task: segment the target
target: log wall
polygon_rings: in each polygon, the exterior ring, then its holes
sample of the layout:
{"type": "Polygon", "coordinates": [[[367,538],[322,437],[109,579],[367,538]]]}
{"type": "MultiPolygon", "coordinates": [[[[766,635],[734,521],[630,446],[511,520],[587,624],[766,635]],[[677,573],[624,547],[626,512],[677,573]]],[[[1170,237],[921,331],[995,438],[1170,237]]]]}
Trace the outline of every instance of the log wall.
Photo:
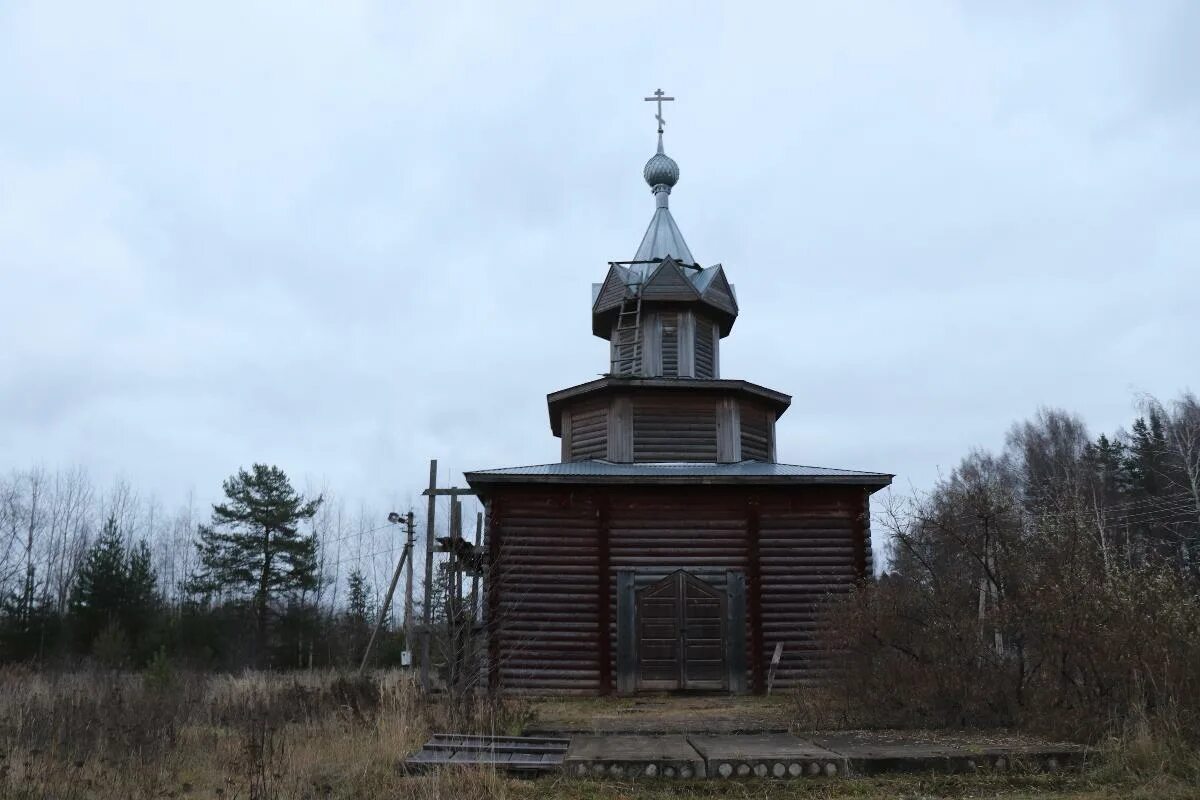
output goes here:
{"type": "Polygon", "coordinates": [[[774,460],[771,457],[774,432],[774,413],[760,405],[742,401],[740,411],[741,456],[745,459],[764,461],[774,460]]]}
{"type": "Polygon", "coordinates": [[[607,400],[597,400],[578,404],[564,414],[564,422],[569,422],[564,428],[563,446],[564,452],[564,460],[576,460],[605,458],[607,453],[608,425],[609,404],[607,400]]]}
{"type": "Polygon", "coordinates": [[[864,520],[868,495],[861,487],[498,487],[489,492],[489,678],[492,688],[506,692],[600,694],[615,691],[617,663],[617,574],[622,570],[668,572],[677,568],[710,576],[730,569],[746,575],[746,680],[751,691],[763,691],[769,662],[777,641],[784,643],[783,658],[776,679],[776,687],[802,686],[818,680],[826,668],[815,645],[821,605],[870,574],[869,531],[864,520]]]}
{"type": "Polygon", "coordinates": [[[710,396],[679,397],[670,393],[657,394],[641,393],[633,397],[632,414],[633,460],[638,462],[681,461],[717,462],[717,418],[716,399],[710,396]]]}

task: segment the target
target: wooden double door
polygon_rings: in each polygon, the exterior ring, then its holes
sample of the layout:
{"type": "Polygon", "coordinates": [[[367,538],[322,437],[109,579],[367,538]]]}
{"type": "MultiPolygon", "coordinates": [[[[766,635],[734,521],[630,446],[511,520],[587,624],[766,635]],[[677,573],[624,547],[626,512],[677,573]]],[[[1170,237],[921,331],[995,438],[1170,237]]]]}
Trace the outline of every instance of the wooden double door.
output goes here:
{"type": "Polygon", "coordinates": [[[683,571],[677,571],[659,581],[636,591],[636,617],[638,673],[637,686],[638,690],[720,690],[729,688],[726,660],[726,592],[710,585],[683,571]]]}

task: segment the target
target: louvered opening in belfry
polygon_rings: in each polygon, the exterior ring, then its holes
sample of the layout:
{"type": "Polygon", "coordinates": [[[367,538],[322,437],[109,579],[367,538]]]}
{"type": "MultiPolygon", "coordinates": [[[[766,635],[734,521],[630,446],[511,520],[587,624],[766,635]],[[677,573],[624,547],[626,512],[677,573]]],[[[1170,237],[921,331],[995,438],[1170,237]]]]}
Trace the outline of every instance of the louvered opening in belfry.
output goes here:
{"type": "Polygon", "coordinates": [[[665,377],[679,377],[679,335],[678,314],[663,314],[662,319],[661,348],[662,369],[661,374],[665,377]]]}
{"type": "Polygon", "coordinates": [[[714,373],[714,343],[717,335],[716,326],[711,322],[699,316],[696,321],[695,340],[695,377],[707,379],[716,377],[714,373]]]}

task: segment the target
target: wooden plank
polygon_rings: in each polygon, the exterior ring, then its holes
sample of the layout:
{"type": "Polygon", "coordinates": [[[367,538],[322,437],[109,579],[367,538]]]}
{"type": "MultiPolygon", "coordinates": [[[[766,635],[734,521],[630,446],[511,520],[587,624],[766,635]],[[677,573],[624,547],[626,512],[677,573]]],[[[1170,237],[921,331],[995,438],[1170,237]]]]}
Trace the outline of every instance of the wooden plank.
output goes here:
{"type": "Polygon", "coordinates": [[[721,398],[717,405],[716,433],[717,437],[717,461],[725,463],[735,463],[741,461],[743,457],[742,449],[743,441],[741,425],[740,406],[734,398],[721,398]]]}
{"type": "Polygon", "coordinates": [[[627,570],[617,571],[617,635],[618,639],[617,656],[617,690],[623,694],[631,693],[636,689],[637,669],[636,636],[636,615],[634,589],[634,574],[627,570]]]}
{"type": "Polygon", "coordinates": [[[607,455],[608,460],[620,463],[626,463],[634,460],[634,444],[633,401],[629,396],[618,396],[613,398],[608,417],[608,432],[607,455]]]}
{"type": "Polygon", "coordinates": [[[726,573],[728,601],[727,610],[727,652],[728,680],[729,690],[734,693],[743,693],[747,691],[746,667],[746,640],[745,577],[742,572],[731,570],[726,573]]]}
{"type": "Polygon", "coordinates": [[[520,753],[540,755],[550,753],[564,753],[567,745],[552,745],[478,742],[432,741],[425,745],[425,750],[444,751],[477,752],[500,753],[520,753]]]}
{"type": "Polygon", "coordinates": [[[436,733],[431,736],[431,741],[443,741],[488,742],[504,744],[520,744],[525,743],[533,745],[553,745],[565,748],[569,746],[571,739],[562,737],[530,736],[511,736],[484,734],[446,733],[436,733]]]}
{"type": "Polygon", "coordinates": [[[694,377],[696,373],[695,368],[695,338],[696,326],[694,313],[689,310],[679,315],[678,347],[678,367],[677,374],[681,377],[694,377]]]}

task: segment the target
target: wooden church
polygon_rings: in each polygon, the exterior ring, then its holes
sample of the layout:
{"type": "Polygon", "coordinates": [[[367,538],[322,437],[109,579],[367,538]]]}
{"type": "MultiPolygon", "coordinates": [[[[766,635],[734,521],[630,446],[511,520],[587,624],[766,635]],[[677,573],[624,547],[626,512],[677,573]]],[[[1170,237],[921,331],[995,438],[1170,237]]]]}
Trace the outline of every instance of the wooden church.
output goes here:
{"type": "Polygon", "coordinates": [[[703,266],[694,258],[669,210],[668,199],[680,176],[678,164],[663,151],[661,100],[658,92],[658,148],[642,172],[656,202],[653,218],[631,262],[610,262],[606,277],[592,289],[592,333],[610,342],[610,366],[604,377],[551,393],[547,398],[551,431],[561,439],[561,461],[552,464],[479,470],[465,476],[486,507],[486,620],[489,688],[503,693],[590,694],[683,691],[765,692],[776,647],[780,647],[775,687],[801,686],[820,679],[824,665],[814,636],[824,601],[872,575],[869,496],[892,481],[889,474],[779,463],[776,451],[776,423],[790,405],[789,395],[743,380],[721,377],[720,345],[740,314],[736,294],[721,265],[703,266]]]}

